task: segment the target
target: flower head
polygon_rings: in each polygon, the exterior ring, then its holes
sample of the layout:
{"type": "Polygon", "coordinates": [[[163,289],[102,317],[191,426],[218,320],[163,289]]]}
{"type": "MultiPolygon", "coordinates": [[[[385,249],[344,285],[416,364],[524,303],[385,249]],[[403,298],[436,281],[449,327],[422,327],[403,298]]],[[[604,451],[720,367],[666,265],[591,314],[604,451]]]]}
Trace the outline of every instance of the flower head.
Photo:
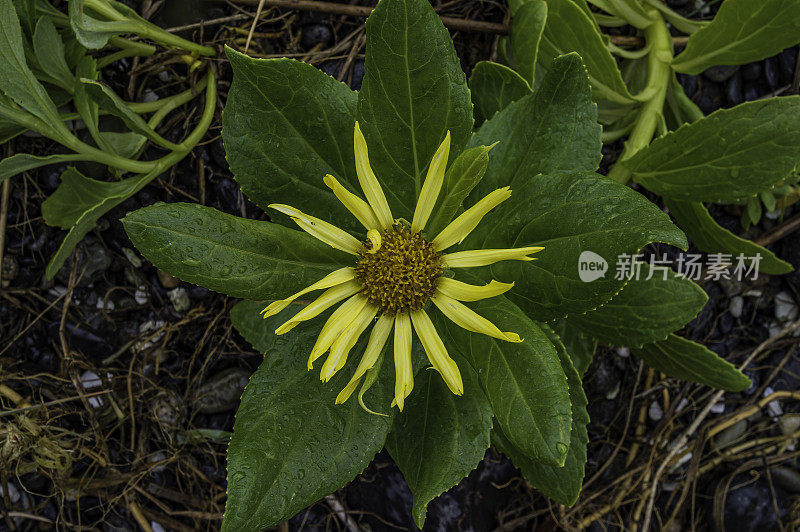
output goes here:
{"type": "Polygon", "coordinates": [[[331,246],[354,255],[354,265],[334,271],[317,282],[285,299],[271,303],[262,312],[265,318],[279,313],[295,299],[312,291],[323,290],[322,294],[277,329],[275,334],[284,334],[303,321],[311,319],[339,303],[322,327],[308,360],[308,369],[312,370],[314,362],[327,353],[320,377],[325,382],[342,368],[360,336],[372,326],[364,353],[352,378],[336,399],[337,404],[346,402],[362,378],[377,362],[392,333],[395,371],[395,404],[401,410],[414,385],[412,362],[413,331],[420,340],[431,364],[440,374],[450,390],[460,396],[464,391],[459,367],[450,356],[426,310],[430,301],[447,318],[466,330],[511,342],[522,342],[514,332],[505,332],[463,303],[501,295],[514,285],[494,281],[482,286],[468,284],[445,276],[447,270],[483,266],[505,260],[534,260],[530,255],[543,248],[485,249],[444,253],[448,249],[463,241],[489,211],[511,196],[509,186],[495,190],[458,216],[431,240],[425,230],[442,188],[450,150],[449,131],[432,158],[410,223],[393,217],[384,193],[370,165],[366,141],[356,121],[354,135],[355,162],[359,183],[366,200],[351,192],[330,175],[324,176],[324,182],[366,229],[366,238],[362,241],[336,226],[284,204],[274,204],[270,207],[289,216],[305,231],[331,246]]]}

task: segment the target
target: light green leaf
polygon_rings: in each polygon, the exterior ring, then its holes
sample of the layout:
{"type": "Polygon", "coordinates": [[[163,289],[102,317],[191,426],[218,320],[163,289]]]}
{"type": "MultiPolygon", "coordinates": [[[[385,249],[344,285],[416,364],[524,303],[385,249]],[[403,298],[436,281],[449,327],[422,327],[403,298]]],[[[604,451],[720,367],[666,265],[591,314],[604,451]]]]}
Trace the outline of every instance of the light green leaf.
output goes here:
{"type": "MultiPolygon", "coordinates": [[[[245,389],[236,417],[233,434],[228,450],[228,496],[222,527],[223,531],[259,530],[275,526],[321,498],[344,486],[362,471],[382,447],[393,418],[368,414],[353,399],[342,405],[334,405],[336,396],[346,384],[355,367],[353,361],[327,383],[321,382],[316,371],[307,371],[306,362],[323,322],[320,318],[301,324],[286,335],[278,337],[272,332],[285,316],[299,308],[296,304],[280,315],[264,321],[258,314],[264,303],[243,300],[231,310],[231,320],[236,328],[265,358],[245,389]]],[[[379,403],[388,405],[391,400],[390,379],[381,379],[371,390],[379,403]]]]}
{"type": "Polygon", "coordinates": [[[156,266],[186,281],[235,297],[248,297],[260,299],[281,299],[317,281],[335,269],[354,263],[354,258],[327,245],[303,232],[272,223],[235,217],[210,208],[195,204],[179,203],[166,204],[162,203],[140,209],[128,214],[123,220],[125,230],[138,250],[156,266]]]}
{"type": "Polygon", "coordinates": [[[140,190],[160,173],[160,171],[130,177],[118,182],[103,182],[85,177],[73,168],[68,168],[61,176],[62,184],[42,205],[43,215],[48,224],[69,228],[69,232],[48,265],[45,272],[48,279],[52,279],[84,236],[95,227],[101,216],[140,190]]]}
{"type": "Polygon", "coordinates": [[[541,39],[546,25],[548,9],[545,0],[534,0],[525,3],[514,11],[511,26],[511,33],[510,40],[513,52],[515,69],[529,85],[533,87],[536,62],[541,39]]]}
{"type": "Polygon", "coordinates": [[[82,57],[79,61],[76,68],[76,78],[74,84],[74,104],[86,127],[92,137],[101,149],[122,155],[119,151],[114,150],[104,136],[99,130],[99,107],[97,101],[88,94],[87,85],[81,82],[82,78],[93,80],[97,79],[99,75],[96,61],[92,56],[87,54],[82,57]]]}
{"type": "Polygon", "coordinates": [[[327,173],[333,174],[346,187],[363,198],[355,172],[353,140],[356,94],[345,85],[307,64],[289,59],[262,60],[250,58],[231,49],[225,49],[235,74],[223,115],[223,138],[228,161],[235,177],[245,194],[255,203],[265,209],[274,202],[290,204],[306,212],[349,230],[364,231],[352,214],[339,202],[322,180],[327,173]]]}
{"type": "Polygon", "coordinates": [[[71,92],[74,86],[75,78],[66,61],[64,45],[61,37],[52,22],[46,18],[40,18],[36,26],[33,42],[36,58],[42,70],[60,87],[71,92]]]}
{"type": "Polygon", "coordinates": [[[447,319],[437,319],[437,326],[448,349],[468,361],[476,372],[501,428],[515,446],[527,455],[539,461],[556,466],[563,465],[567,453],[571,421],[571,414],[567,381],[555,348],[539,325],[531,320],[503,295],[471,304],[471,308],[503,330],[517,333],[525,340],[520,343],[502,341],[482,334],[468,333],[447,319]]]}
{"type": "Polygon", "coordinates": [[[760,254],[761,258],[759,270],[768,274],[779,275],[793,271],[792,265],[780,259],[769,250],[750,241],[739,237],[717,224],[701,202],[686,202],[664,198],[664,202],[679,226],[685,231],[692,242],[698,249],[710,253],[716,253],[723,252],[732,254],[735,259],[740,253],[746,257],[754,257],[760,254]]]}
{"type": "Polygon", "coordinates": [[[180,147],[164,138],[150,127],[139,115],[132,111],[128,105],[110,88],[104,84],[92,79],[81,78],[80,81],[84,86],[90,97],[96,102],[105,110],[121,119],[129,129],[133,132],[148,138],[156,144],[168,150],[178,150],[180,147]]]}
{"type": "Polygon", "coordinates": [[[593,359],[597,344],[597,339],[585,334],[569,323],[569,320],[564,319],[557,320],[549,324],[550,326],[559,337],[565,346],[574,366],[581,377],[585,374],[593,359]]]}
{"type": "MultiPolygon", "coordinates": [[[[100,49],[107,45],[109,39],[114,36],[133,32],[137,29],[135,22],[141,18],[126,6],[126,10],[131,11],[135,16],[130,20],[104,20],[91,15],[87,11],[87,0],[69,0],[69,17],[71,27],[78,41],[88,49],[100,49]]],[[[122,14],[117,11],[111,3],[101,0],[109,13],[121,18],[122,14]]]]}
{"type": "Polygon", "coordinates": [[[19,21],[11,0],[0,0],[0,77],[3,81],[0,90],[17,104],[54,128],[57,124],[63,128],[57,109],[50,97],[27,65],[19,21]]]}
{"type": "Polygon", "coordinates": [[[800,142],[800,96],[788,96],[744,103],[733,108],[720,110],[654,140],[651,144],[623,162],[634,174],[634,179],[653,192],[676,200],[720,202],[736,201],[769,189],[800,167],[800,157],[797,147],[800,142]]]}
{"type": "Polygon", "coordinates": [[[671,64],[676,71],[696,75],[710,67],[718,65],[737,65],[758,61],[776,54],[784,49],[800,42],[800,4],[795,0],[726,0],[722,5],[711,23],[692,34],[684,51],[671,64]]]}
{"type": "Polygon", "coordinates": [[[0,182],[28,170],[48,165],[74,161],[82,159],[81,154],[59,154],[47,156],[36,156],[29,154],[17,154],[0,160],[0,182]]]}
{"type": "Polygon", "coordinates": [[[436,206],[426,226],[425,232],[428,237],[433,238],[452,220],[462,207],[462,203],[483,177],[487,167],[491,146],[477,146],[463,151],[450,166],[445,173],[443,186],[436,206]]]}
{"type": "Polygon", "coordinates": [[[482,125],[470,142],[471,146],[498,144],[492,151],[486,175],[470,196],[472,204],[496,188],[511,186],[513,190],[520,183],[538,174],[565,173],[597,170],[601,156],[601,128],[597,121],[597,108],[592,100],[585,68],[577,54],[571,54],[559,58],[554,62],[537,91],[511,104],[482,125]]]}
{"type": "Polygon", "coordinates": [[[576,173],[534,176],[527,175],[514,186],[511,198],[489,213],[464,244],[464,249],[518,247],[536,245],[544,247],[531,262],[505,261],[477,270],[484,280],[494,279],[517,283],[507,296],[535,320],[547,321],[590,311],[612,298],[624,286],[625,280],[616,278],[617,262],[621,255],[634,255],[645,245],[652,242],[668,243],[685,249],[688,245],[684,235],[657,206],[635,191],[600,175],[576,173]],[[601,277],[581,279],[579,265],[584,259],[609,265],[601,277]]]}
{"type": "Polygon", "coordinates": [[[750,387],[750,379],[743,374],[731,364],[703,346],[679,336],[672,334],[665,340],[644,345],[640,348],[631,350],[632,354],[641,359],[649,366],[668,375],[684,380],[701,383],[713,387],[735,392],[741,391],[750,387]]]}
{"type": "Polygon", "coordinates": [[[706,293],[695,283],[674,273],[671,269],[650,268],[646,263],[640,263],[639,276],[628,281],[619,293],[608,302],[597,308],[584,314],[571,316],[568,321],[579,329],[604,342],[621,346],[639,347],[643,344],[666,339],[670,332],[680,329],[695,317],[708,300],[706,293]]]}
{"type": "Polygon", "coordinates": [[[498,449],[509,457],[514,465],[520,469],[525,477],[535,487],[559,503],[571,506],[576,502],[581,491],[587,455],[586,449],[588,441],[587,425],[589,421],[587,409],[587,399],[583,390],[580,375],[573,365],[564,345],[553,331],[544,325],[543,329],[556,347],[559,359],[568,381],[572,412],[572,421],[569,448],[563,468],[547,465],[532,459],[511,443],[499,427],[495,427],[492,433],[492,441],[498,449]]]}
{"type": "Polygon", "coordinates": [[[370,161],[377,177],[381,183],[395,218],[412,219],[415,205],[431,159],[448,131],[451,135],[450,161],[462,151],[473,129],[472,103],[469,90],[449,33],[427,0],[381,0],[366,22],[366,71],[358,99],[357,115],[369,148],[370,161]]]}
{"type": "Polygon", "coordinates": [[[429,502],[457,484],[477,466],[490,444],[490,433],[492,426],[492,409],[478,381],[478,377],[467,363],[461,362],[459,366],[464,385],[464,395],[456,396],[446,386],[440,376],[433,371],[421,371],[415,379],[414,391],[408,399],[404,412],[396,414],[394,425],[386,441],[387,449],[401,471],[413,495],[412,515],[417,526],[422,528],[429,502]]]}
{"type": "Polygon", "coordinates": [[[623,104],[636,104],[623,81],[615,60],[608,49],[605,38],[592,18],[572,0],[547,0],[547,19],[545,29],[539,46],[538,61],[547,69],[555,57],[572,52],[577,52],[582,58],[587,70],[593,91],[596,97],[623,104]]]}
{"type": "Polygon", "coordinates": [[[513,102],[531,93],[530,86],[518,73],[506,66],[486,61],[481,61],[474,67],[469,83],[474,104],[474,109],[476,124],[480,124],[490,118],[513,102]]]}

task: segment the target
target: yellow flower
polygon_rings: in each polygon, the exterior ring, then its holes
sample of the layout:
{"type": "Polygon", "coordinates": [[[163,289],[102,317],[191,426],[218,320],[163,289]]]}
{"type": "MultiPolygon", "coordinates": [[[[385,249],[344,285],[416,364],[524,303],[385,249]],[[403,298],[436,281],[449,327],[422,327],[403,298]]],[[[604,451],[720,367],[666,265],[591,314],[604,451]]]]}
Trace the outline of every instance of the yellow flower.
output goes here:
{"type": "Polygon", "coordinates": [[[360,336],[373,324],[365,350],[352,378],[336,399],[337,404],[346,402],[366,373],[377,361],[393,330],[395,377],[395,404],[401,410],[414,385],[411,355],[413,330],[419,338],[431,364],[440,374],[451,391],[459,396],[464,392],[460,371],[448,352],[425,309],[429,301],[446,317],[464,329],[510,342],[522,342],[518,334],[503,331],[462,303],[498,296],[514,285],[493,281],[483,286],[471,285],[442,275],[449,269],[484,266],[503,260],[534,260],[530,255],[544,248],[486,249],[445,253],[448,248],[463,241],[489,211],[511,196],[509,186],[495,190],[460,215],[430,241],[424,234],[425,226],[433,211],[442,188],[450,149],[449,131],[431,160],[410,225],[393,217],[383,191],[370,166],[366,141],[356,121],[354,136],[356,171],[365,200],[349,191],[329,174],[323,180],[342,203],[366,228],[366,238],[363,242],[343,230],[288,205],[273,203],[270,207],[291,217],[302,229],[325,243],[354,256],[354,266],[336,270],[310,286],[283,300],[273,302],[262,311],[265,318],[277,314],[297,298],[315,290],[325,290],[320,296],[277,329],[275,334],[284,334],[303,321],[311,319],[341,302],[324,324],[308,359],[309,371],[317,359],[328,353],[321,370],[321,380],[327,381],[342,368],[360,336]]]}

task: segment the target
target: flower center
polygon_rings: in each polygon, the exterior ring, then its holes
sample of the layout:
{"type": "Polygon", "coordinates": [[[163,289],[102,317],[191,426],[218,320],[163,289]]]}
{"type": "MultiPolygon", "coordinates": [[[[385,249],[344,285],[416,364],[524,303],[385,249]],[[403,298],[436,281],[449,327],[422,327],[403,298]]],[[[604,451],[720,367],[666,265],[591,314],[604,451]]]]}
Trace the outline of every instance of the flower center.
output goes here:
{"type": "Polygon", "coordinates": [[[419,232],[413,233],[403,225],[398,224],[382,233],[380,247],[374,251],[372,242],[368,242],[356,265],[356,278],[363,286],[362,293],[368,298],[369,302],[379,307],[382,311],[392,314],[405,310],[421,310],[435,291],[438,277],[442,274],[441,257],[434,249],[432,244],[425,240],[419,232]]]}

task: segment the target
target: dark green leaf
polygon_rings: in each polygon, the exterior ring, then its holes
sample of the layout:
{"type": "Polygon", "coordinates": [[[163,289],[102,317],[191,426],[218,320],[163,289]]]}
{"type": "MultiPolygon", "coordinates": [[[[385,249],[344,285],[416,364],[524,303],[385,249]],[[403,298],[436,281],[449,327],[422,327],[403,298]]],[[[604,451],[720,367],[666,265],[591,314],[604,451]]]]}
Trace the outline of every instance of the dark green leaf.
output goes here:
{"type": "Polygon", "coordinates": [[[504,297],[500,296],[472,304],[471,308],[503,330],[518,333],[524,342],[512,343],[479,334],[468,333],[448,320],[439,319],[447,348],[468,361],[475,370],[501,428],[511,441],[526,454],[544,463],[559,466],[563,464],[567,453],[571,421],[569,394],[565,374],[559,362],[556,349],[538,324],[529,319],[520,309],[504,297]]]}
{"type": "Polygon", "coordinates": [[[17,154],[0,160],[0,183],[8,178],[28,170],[48,165],[74,161],[82,159],[79,154],[59,154],[47,156],[36,156],[28,154],[17,154]]]}
{"type": "Polygon", "coordinates": [[[655,193],[677,200],[722,202],[739,200],[769,189],[800,167],[800,156],[796,148],[800,142],[800,96],[789,96],[745,103],[730,109],[720,110],[656,139],[647,147],[634,155],[623,163],[634,173],[634,179],[655,193]]]}
{"type": "Polygon", "coordinates": [[[591,363],[597,346],[597,339],[591,337],[585,334],[570,324],[568,320],[562,319],[549,324],[562,341],[565,346],[574,366],[582,378],[591,363]]]}
{"type": "Polygon", "coordinates": [[[750,241],[740,238],[717,224],[701,202],[685,202],[664,198],[664,202],[677,223],[687,234],[694,245],[700,250],[711,253],[723,252],[731,254],[735,257],[742,253],[745,257],[754,257],[760,254],[762,258],[759,267],[764,273],[777,275],[792,272],[792,265],[778,258],[769,250],[750,241]]]}
{"type": "Polygon", "coordinates": [[[324,175],[334,174],[350,191],[361,194],[355,174],[353,141],[356,94],[345,85],[309,65],[290,59],[263,60],[250,58],[231,49],[226,49],[234,72],[234,78],[223,115],[223,136],[228,162],[244,193],[255,203],[264,209],[272,202],[287,203],[346,229],[364,231],[357,221],[336,198],[323,182],[324,175]]]}
{"type": "Polygon", "coordinates": [[[534,0],[525,3],[514,11],[511,27],[511,44],[513,52],[515,69],[529,85],[533,87],[535,69],[541,37],[544,31],[547,19],[547,3],[543,0],[534,0]]]}
{"type": "Polygon", "coordinates": [[[158,204],[129,213],[123,220],[126,231],[136,248],[156,266],[186,281],[235,297],[266,299],[281,299],[317,281],[332,271],[344,265],[353,265],[354,259],[303,232],[272,223],[240,218],[197,204],[173,203],[158,204]]]}
{"type": "Polygon", "coordinates": [[[138,191],[158,175],[155,173],[142,174],[116,182],[103,182],[85,177],[73,168],[69,168],[61,175],[62,183],[53,195],[46,200],[42,207],[44,217],[48,224],[69,228],[69,232],[46,268],[46,278],[52,279],[84,236],[95,227],[100,217],[138,191]]]}
{"type": "Polygon", "coordinates": [[[539,62],[546,67],[558,56],[576,51],[582,58],[587,69],[592,88],[597,97],[623,104],[635,104],[634,100],[623,81],[615,60],[608,49],[606,39],[591,16],[571,0],[547,0],[547,16],[545,29],[539,47],[539,62]]]}
{"type": "Polygon", "coordinates": [[[795,0],[726,0],[721,5],[712,22],[691,35],[685,51],[676,57],[672,65],[676,71],[691,74],[699,74],[707,68],[717,65],[738,65],[761,60],[776,54],[783,49],[800,42],[800,4],[795,0]]]}
{"type": "Polygon", "coordinates": [[[643,361],[649,366],[668,375],[681,379],[708,385],[713,387],[735,392],[742,391],[750,386],[750,380],[731,364],[703,346],[673,334],[665,340],[647,344],[638,349],[633,349],[632,353],[643,361]]]}
{"type": "Polygon", "coordinates": [[[23,31],[30,36],[34,35],[37,20],[36,11],[36,0],[11,0],[16,10],[23,31]]]}
{"type": "Polygon", "coordinates": [[[476,124],[480,124],[490,118],[513,102],[531,93],[530,86],[518,73],[506,66],[486,61],[482,61],[477,64],[473,70],[469,83],[473,99],[476,124]]]}
{"type": "Polygon", "coordinates": [[[366,71],[358,98],[357,114],[369,148],[370,162],[383,187],[395,218],[412,219],[417,197],[421,188],[431,159],[449,129],[451,136],[451,161],[461,152],[473,128],[472,105],[470,93],[450,36],[440,19],[427,0],[381,0],[366,22],[366,71]]]}
{"type": "Polygon", "coordinates": [[[505,282],[515,281],[516,285],[507,295],[534,320],[547,321],[590,311],[612,298],[624,286],[625,280],[616,278],[617,263],[621,255],[635,255],[641,247],[652,242],[663,242],[684,248],[688,247],[685,236],[657,206],[635,191],[597,174],[564,174],[531,176],[527,174],[513,188],[512,197],[486,216],[464,245],[465,249],[519,247],[533,245],[545,246],[532,262],[506,261],[478,270],[484,281],[492,278],[505,282]],[[588,264],[584,259],[609,265],[602,276],[580,278],[580,263],[588,264]]]}
{"type": "MultiPolygon", "coordinates": [[[[301,324],[287,335],[278,337],[272,333],[284,314],[263,321],[258,313],[264,304],[245,300],[231,310],[231,319],[237,330],[265,356],[264,361],[251,378],[241,399],[228,452],[228,498],[222,526],[223,531],[258,530],[275,526],[316,501],[345,485],[364,469],[383,445],[393,418],[366,413],[354,399],[342,405],[334,405],[335,397],[345,385],[355,367],[352,362],[327,383],[321,382],[316,371],[307,371],[306,360],[323,323],[320,318],[301,324]]],[[[382,379],[370,391],[380,403],[388,405],[391,400],[389,379],[382,379]]]]}
{"type": "Polygon", "coordinates": [[[415,379],[415,390],[408,399],[405,410],[395,416],[395,422],[386,443],[386,447],[401,471],[413,495],[412,515],[417,526],[422,528],[425,519],[427,504],[436,497],[457,484],[473,470],[483,457],[490,444],[490,433],[492,426],[492,409],[481,388],[476,374],[466,362],[459,365],[464,385],[464,394],[460,397],[453,394],[447,387],[439,375],[432,371],[421,371],[415,379]]]}
{"type": "Polygon", "coordinates": [[[499,427],[493,430],[492,439],[497,448],[510,458],[532,485],[557,502],[569,506],[576,502],[581,491],[587,454],[586,449],[588,441],[587,425],[589,421],[587,409],[587,400],[583,390],[580,376],[573,365],[563,344],[553,331],[544,325],[543,329],[556,347],[561,365],[567,377],[572,411],[572,425],[570,435],[569,450],[563,467],[556,467],[542,463],[530,458],[513,445],[499,427]]]}
{"type": "Polygon", "coordinates": [[[666,339],[670,332],[680,329],[695,317],[709,299],[698,285],[687,279],[676,274],[667,266],[660,268],[651,268],[645,263],[640,263],[639,278],[633,278],[607,303],[585,314],[570,316],[569,322],[586,333],[604,342],[621,346],[641,346],[642,344],[666,339]]]}
{"type": "Polygon", "coordinates": [[[3,81],[0,88],[4,94],[26,110],[39,118],[44,122],[52,127],[63,126],[55,105],[48,94],[27,65],[19,21],[11,0],[0,0],[0,77],[3,81]]]}
{"type": "Polygon", "coordinates": [[[554,62],[537,91],[511,104],[482,125],[470,142],[471,146],[498,144],[492,151],[486,175],[471,196],[473,203],[495,189],[509,185],[513,187],[539,173],[565,173],[596,170],[600,161],[601,128],[597,121],[597,108],[592,100],[585,68],[577,54],[570,54],[559,58],[554,62]]]}
{"type": "Polygon", "coordinates": [[[106,151],[112,151],[119,154],[117,150],[112,150],[110,145],[99,131],[99,107],[97,101],[91,97],[87,91],[87,85],[79,81],[83,78],[92,80],[96,80],[99,74],[97,70],[96,60],[91,56],[87,54],[82,57],[77,66],[76,71],[76,78],[74,86],[74,102],[76,109],[91,135],[100,148],[106,151]]]}
{"type": "Polygon", "coordinates": [[[446,171],[443,187],[437,204],[426,226],[425,232],[430,237],[435,237],[452,220],[462,207],[462,203],[483,177],[488,163],[491,146],[479,146],[464,150],[446,171]]]}
{"type": "Polygon", "coordinates": [[[75,77],[67,64],[64,46],[62,39],[52,22],[46,18],[40,18],[36,26],[33,42],[36,58],[43,71],[59,86],[68,91],[72,91],[75,83],[75,77]]]}

